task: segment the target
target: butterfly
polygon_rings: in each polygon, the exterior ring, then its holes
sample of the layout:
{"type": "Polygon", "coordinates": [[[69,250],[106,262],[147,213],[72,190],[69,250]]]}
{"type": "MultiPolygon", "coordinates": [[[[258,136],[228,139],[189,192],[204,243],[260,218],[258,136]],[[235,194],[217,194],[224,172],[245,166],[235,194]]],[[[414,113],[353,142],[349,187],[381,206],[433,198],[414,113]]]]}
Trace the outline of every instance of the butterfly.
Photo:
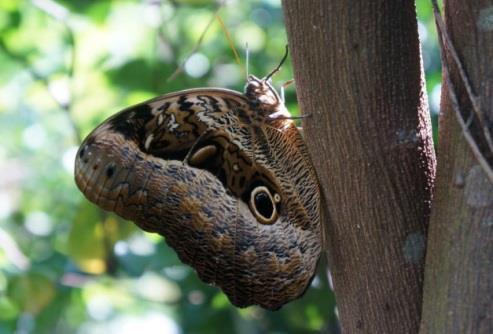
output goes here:
{"type": "Polygon", "coordinates": [[[286,303],[301,296],[312,281],[321,251],[320,194],[316,175],[304,142],[281,97],[270,81],[287,57],[287,52],[278,67],[262,79],[249,74],[244,93],[220,88],[197,88],[167,94],[125,109],[106,120],[90,133],[78,149],[75,165],[75,180],[78,187],[89,200],[105,210],[115,212],[125,219],[131,220],[144,230],[161,234],[183,262],[193,267],[202,281],[220,287],[233,304],[239,307],[257,305],[270,310],[276,310],[286,303]]]}

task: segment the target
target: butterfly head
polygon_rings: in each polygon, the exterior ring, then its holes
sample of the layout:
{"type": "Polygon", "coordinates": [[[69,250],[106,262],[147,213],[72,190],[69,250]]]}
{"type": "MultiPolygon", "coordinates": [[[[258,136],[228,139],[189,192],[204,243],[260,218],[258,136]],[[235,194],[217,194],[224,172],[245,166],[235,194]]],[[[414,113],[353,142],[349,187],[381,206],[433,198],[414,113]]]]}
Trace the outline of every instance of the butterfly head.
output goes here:
{"type": "Polygon", "coordinates": [[[270,82],[270,78],[266,78],[260,79],[253,75],[249,75],[248,80],[245,87],[245,95],[247,98],[254,106],[267,115],[271,115],[277,112],[282,109],[285,109],[283,102],[280,96],[270,82]]]}
{"type": "Polygon", "coordinates": [[[258,78],[253,75],[248,75],[247,82],[245,88],[245,95],[252,105],[253,108],[259,111],[259,113],[271,119],[274,119],[280,117],[285,118],[290,116],[284,104],[284,100],[272,85],[272,78],[280,69],[287,58],[288,52],[287,45],[286,47],[286,52],[283,58],[277,67],[268,74],[268,75],[261,79],[258,78]]]}

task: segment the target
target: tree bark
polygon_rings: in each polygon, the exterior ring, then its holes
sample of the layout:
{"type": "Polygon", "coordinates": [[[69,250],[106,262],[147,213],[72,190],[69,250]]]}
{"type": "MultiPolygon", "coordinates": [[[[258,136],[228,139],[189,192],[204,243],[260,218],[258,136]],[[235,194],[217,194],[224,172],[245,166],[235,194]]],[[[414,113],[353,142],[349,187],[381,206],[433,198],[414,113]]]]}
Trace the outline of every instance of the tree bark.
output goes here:
{"type": "MultiPolygon", "coordinates": [[[[446,46],[442,49],[444,53],[443,74],[448,69],[452,86],[447,83],[446,73],[443,80],[439,140],[438,171],[435,196],[429,234],[426,267],[423,313],[421,333],[493,333],[493,185],[478,162],[465,138],[457,118],[457,111],[453,107],[454,94],[457,98],[461,116],[468,119],[473,109],[463,81],[460,77],[456,63],[452,60],[450,48],[446,46]],[[456,93],[451,95],[451,88],[456,93]]],[[[488,118],[492,130],[493,109],[493,0],[479,0],[473,1],[449,0],[445,2],[446,29],[466,73],[473,91],[479,98],[481,108],[488,118]]],[[[473,118],[469,130],[491,166],[492,156],[485,146],[477,118],[473,118]]]]}
{"type": "Polygon", "coordinates": [[[425,248],[435,164],[430,123],[422,74],[415,8],[412,1],[379,0],[365,1],[284,0],[283,4],[299,102],[303,113],[311,116],[304,119],[305,137],[323,189],[327,251],[342,328],[346,333],[415,333],[419,330],[425,248]]]}

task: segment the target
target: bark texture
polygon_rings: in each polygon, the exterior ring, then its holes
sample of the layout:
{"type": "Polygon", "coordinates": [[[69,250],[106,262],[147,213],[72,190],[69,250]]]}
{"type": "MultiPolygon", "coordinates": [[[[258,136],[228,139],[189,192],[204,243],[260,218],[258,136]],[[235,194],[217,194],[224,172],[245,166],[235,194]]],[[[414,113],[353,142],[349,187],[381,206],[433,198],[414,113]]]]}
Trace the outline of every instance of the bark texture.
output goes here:
{"type": "Polygon", "coordinates": [[[435,163],[429,117],[423,85],[415,8],[412,1],[379,0],[365,1],[284,0],[283,4],[299,102],[303,113],[312,115],[304,120],[305,134],[324,194],[326,236],[328,243],[327,251],[343,331],[347,333],[416,333],[419,328],[427,225],[429,218],[435,163]]]}
{"type": "MultiPolygon", "coordinates": [[[[465,139],[453,108],[448,86],[444,80],[441,109],[436,190],[430,227],[426,264],[426,276],[421,333],[493,333],[493,186],[478,163],[465,139]]],[[[479,0],[475,1],[457,0],[445,1],[446,28],[470,81],[473,91],[478,97],[483,110],[490,121],[490,130],[493,114],[493,1],[479,0]]],[[[459,78],[457,66],[451,58],[449,49],[445,46],[445,63],[442,67],[447,67],[459,102],[461,114],[467,119],[472,112],[471,102],[467,95],[463,80],[459,78]]],[[[477,141],[480,148],[491,164],[493,158],[481,140],[482,135],[475,117],[470,128],[471,134],[477,141]]]]}

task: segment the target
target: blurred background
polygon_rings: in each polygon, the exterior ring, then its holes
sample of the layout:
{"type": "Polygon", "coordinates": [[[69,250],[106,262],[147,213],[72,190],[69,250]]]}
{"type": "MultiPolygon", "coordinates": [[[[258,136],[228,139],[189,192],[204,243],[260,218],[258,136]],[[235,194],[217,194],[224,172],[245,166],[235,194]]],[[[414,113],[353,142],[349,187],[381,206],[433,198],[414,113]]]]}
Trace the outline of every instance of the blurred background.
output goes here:
{"type": "MultiPolygon", "coordinates": [[[[73,180],[74,156],[82,138],[107,117],[125,107],[164,93],[188,88],[214,86],[242,90],[245,82],[245,43],[250,51],[249,72],[262,77],[275,67],[283,56],[287,41],[280,0],[226,1],[221,4],[208,0],[152,0],[98,1],[76,0],[0,0],[0,333],[326,333],[338,333],[335,299],[328,285],[326,273],[322,267],[304,297],[283,307],[280,311],[271,312],[255,307],[240,309],[233,307],[219,290],[201,283],[190,267],[181,264],[176,255],[159,236],[142,232],[131,223],[100,210],[82,197],[73,180]],[[237,58],[230,44],[238,50],[237,58]]],[[[431,113],[436,124],[440,95],[440,62],[430,1],[418,0],[417,5],[419,26],[431,113]]],[[[286,90],[288,110],[298,115],[294,84],[286,90]]],[[[293,77],[289,60],[274,80],[277,86],[293,77]]]]}

